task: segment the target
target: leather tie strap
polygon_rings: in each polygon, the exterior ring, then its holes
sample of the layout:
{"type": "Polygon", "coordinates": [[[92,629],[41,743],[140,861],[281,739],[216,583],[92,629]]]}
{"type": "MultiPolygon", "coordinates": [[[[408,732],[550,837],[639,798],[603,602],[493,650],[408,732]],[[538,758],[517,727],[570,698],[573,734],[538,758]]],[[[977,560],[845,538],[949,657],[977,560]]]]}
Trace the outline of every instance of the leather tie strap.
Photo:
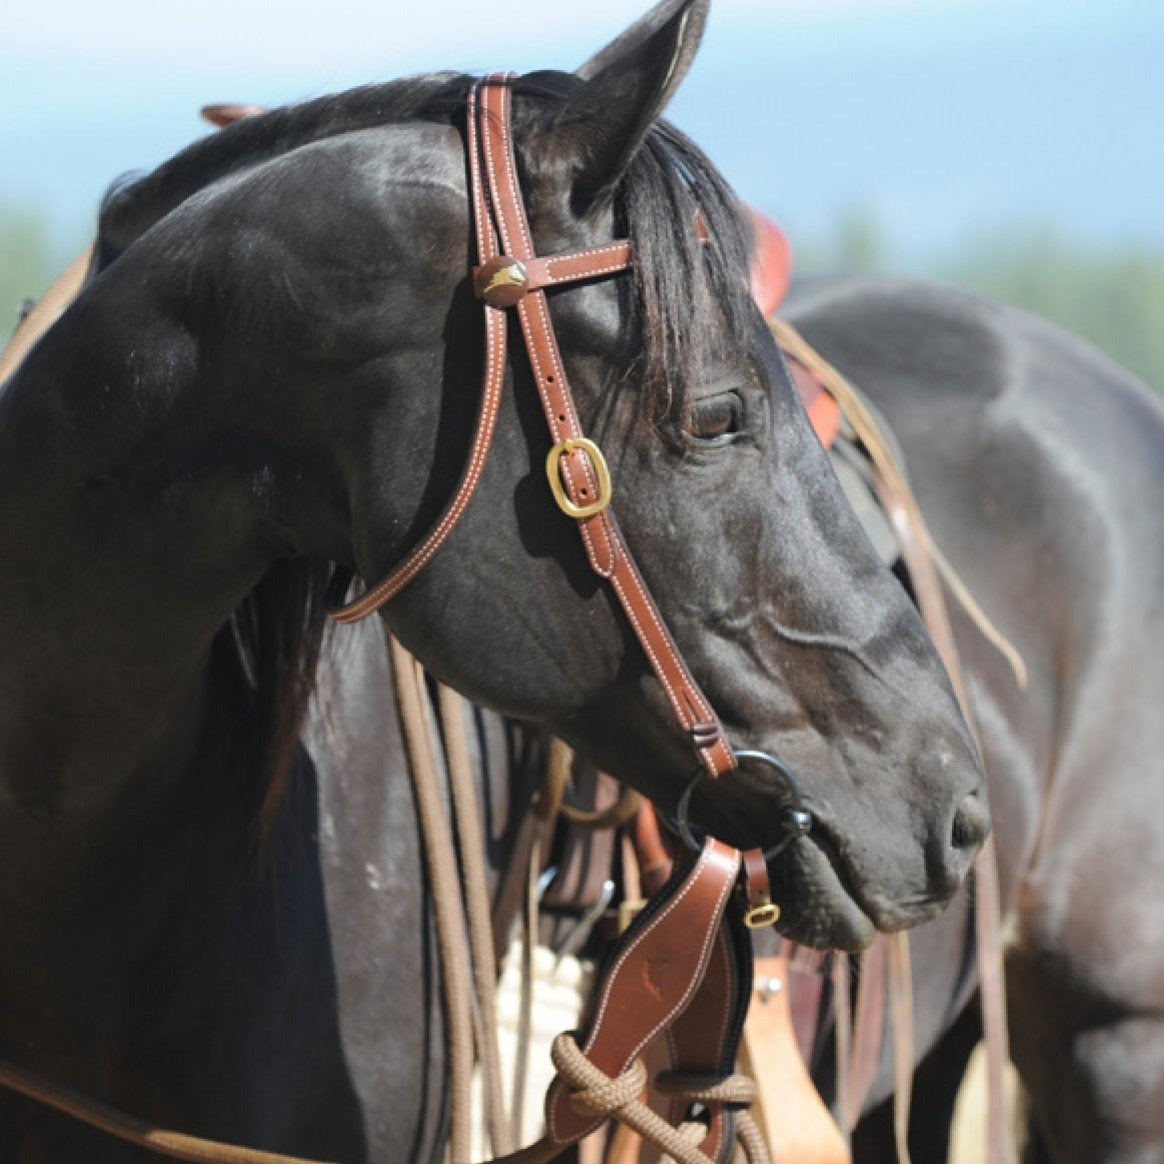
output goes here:
{"type": "MultiPolygon", "coordinates": [[[[743,925],[724,916],[741,870],[740,852],[709,838],[694,864],[653,899],[623,938],[603,979],[589,1030],[577,1040],[586,1059],[612,1080],[624,1075],[652,1039],[666,1031],[671,1068],[684,1074],[725,1078],[734,1070],[742,1017],[750,997],[750,965],[740,948],[750,955],[750,947],[740,933],[743,925]]],[[[604,1118],[576,1105],[563,1080],[557,1080],[546,1097],[548,1139],[560,1146],[575,1142],[597,1128],[604,1118]]],[[[700,1148],[712,1160],[728,1154],[732,1145],[731,1108],[722,1104],[710,1105],[708,1134],[700,1148]]]]}

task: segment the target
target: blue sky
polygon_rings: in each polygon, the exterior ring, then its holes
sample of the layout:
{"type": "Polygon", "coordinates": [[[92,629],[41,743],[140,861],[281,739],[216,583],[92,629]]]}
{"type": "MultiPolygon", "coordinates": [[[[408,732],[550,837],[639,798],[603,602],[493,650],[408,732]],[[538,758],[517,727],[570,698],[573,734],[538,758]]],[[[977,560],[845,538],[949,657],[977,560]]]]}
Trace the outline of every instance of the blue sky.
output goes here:
{"type": "MultiPolygon", "coordinates": [[[[716,0],[703,52],[671,109],[672,117],[705,147],[744,196],[790,226],[794,236],[821,240],[847,212],[872,210],[908,259],[939,254],[964,240],[1017,224],[1039,223],[1091,244],[1164,246],[1164,158],[1160,146],[1164,102],[1164,4],[1149,0],[716,0]]],[[[58,0],[51,5],[13,0],[0,28],[0,204],[44,209],[63,248],[82,242],[104,186],[124,171],[152,167],[202,131],[196,107],[211,100],[288,101],[428,68],[574,67],[641,10],[635,0],[419,0],[279,0],[204,0],[197,4],[150,0],[58,0]]]]}

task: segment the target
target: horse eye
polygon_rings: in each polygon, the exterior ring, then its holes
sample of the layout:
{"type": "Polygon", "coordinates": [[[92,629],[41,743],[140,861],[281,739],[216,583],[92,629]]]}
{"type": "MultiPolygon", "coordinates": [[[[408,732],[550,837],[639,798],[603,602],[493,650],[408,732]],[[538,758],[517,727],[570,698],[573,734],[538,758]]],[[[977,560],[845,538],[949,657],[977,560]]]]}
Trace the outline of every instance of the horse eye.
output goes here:
{"type": "Polygon", "coordinates": [[[743,402],[735,392],[729,392],[695,402],[691,410],[690,429],[691,436],[700,441],[718,441],[742,431],[743,423],[743,402]]]}

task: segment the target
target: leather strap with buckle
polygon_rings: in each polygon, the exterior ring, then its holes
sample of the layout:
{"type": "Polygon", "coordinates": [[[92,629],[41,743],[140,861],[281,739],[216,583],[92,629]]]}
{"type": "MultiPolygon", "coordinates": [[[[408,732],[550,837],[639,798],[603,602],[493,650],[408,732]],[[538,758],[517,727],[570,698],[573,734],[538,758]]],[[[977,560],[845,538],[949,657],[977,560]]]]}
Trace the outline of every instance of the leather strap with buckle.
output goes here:
{"type": "Polygon", "coordinates": [[[614,489],[600,448],[582,432],[546,303],[545,288],[605,277],[625,271],[633,259],[626,239],[577,252],[547,257],[536,253],[518,182],[511,132],[511,76],[492,74],[470,92],[467,125],[471,201],[479,262],[473,274],[474,289],[483,302],[486,321],[485,367],[479,416],[470,456],[457,489],[434,528],[386,579],[334,614],[339,622],[353,622],[374,612],[401,591],[437,553],[462,516],[478,484],[493,437],[507,363],[504,311],[516,310],[552,442],[546,469],[556,503],[577,523],[592,569],[612,585],[682,728],[687,733],[708,774],[715,777],[733,769],[736,761],[716,714],[685,665],[632,558],[609,506],[614,489]]]}

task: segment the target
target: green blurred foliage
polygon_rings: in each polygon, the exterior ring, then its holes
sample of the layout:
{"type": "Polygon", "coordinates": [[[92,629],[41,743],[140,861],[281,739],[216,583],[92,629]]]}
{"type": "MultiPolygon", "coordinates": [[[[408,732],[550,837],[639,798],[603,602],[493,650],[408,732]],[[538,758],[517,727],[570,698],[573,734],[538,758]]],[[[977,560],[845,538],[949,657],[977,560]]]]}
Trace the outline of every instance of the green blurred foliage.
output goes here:
{"type": "Polygon", "coordinates": [[[1129,247],[1105,251],[1075,245],[1052,231],[1037,229],[1003,231],[976,241],[939,273],[949,280],[1032,311],[1093,342],[1159,392],[1164,393],[1164,252],[1129,247]]]}
{"type": "Polygon", "coordinates": [[[902,272],[935,278],[1012,304],[1041,316],[1094,344],[1164,395],[1164,250],[1131,246],[1105,249],[1079,244],[1039,224],[978,232],[948,255],[907,261],[873,215],[857,210],[842,216],[827,242],[812,240],[797,246],[797,271],[808,274],[831,271],[902,272]]]}
{"type": "Polygon", "coordinates": [[[45,291],[65,264],[52,240],[43,216],[33,208],[0,206],[0,346],[18,323],[20,306],[25,299],[38,297],[45,291]]]}

